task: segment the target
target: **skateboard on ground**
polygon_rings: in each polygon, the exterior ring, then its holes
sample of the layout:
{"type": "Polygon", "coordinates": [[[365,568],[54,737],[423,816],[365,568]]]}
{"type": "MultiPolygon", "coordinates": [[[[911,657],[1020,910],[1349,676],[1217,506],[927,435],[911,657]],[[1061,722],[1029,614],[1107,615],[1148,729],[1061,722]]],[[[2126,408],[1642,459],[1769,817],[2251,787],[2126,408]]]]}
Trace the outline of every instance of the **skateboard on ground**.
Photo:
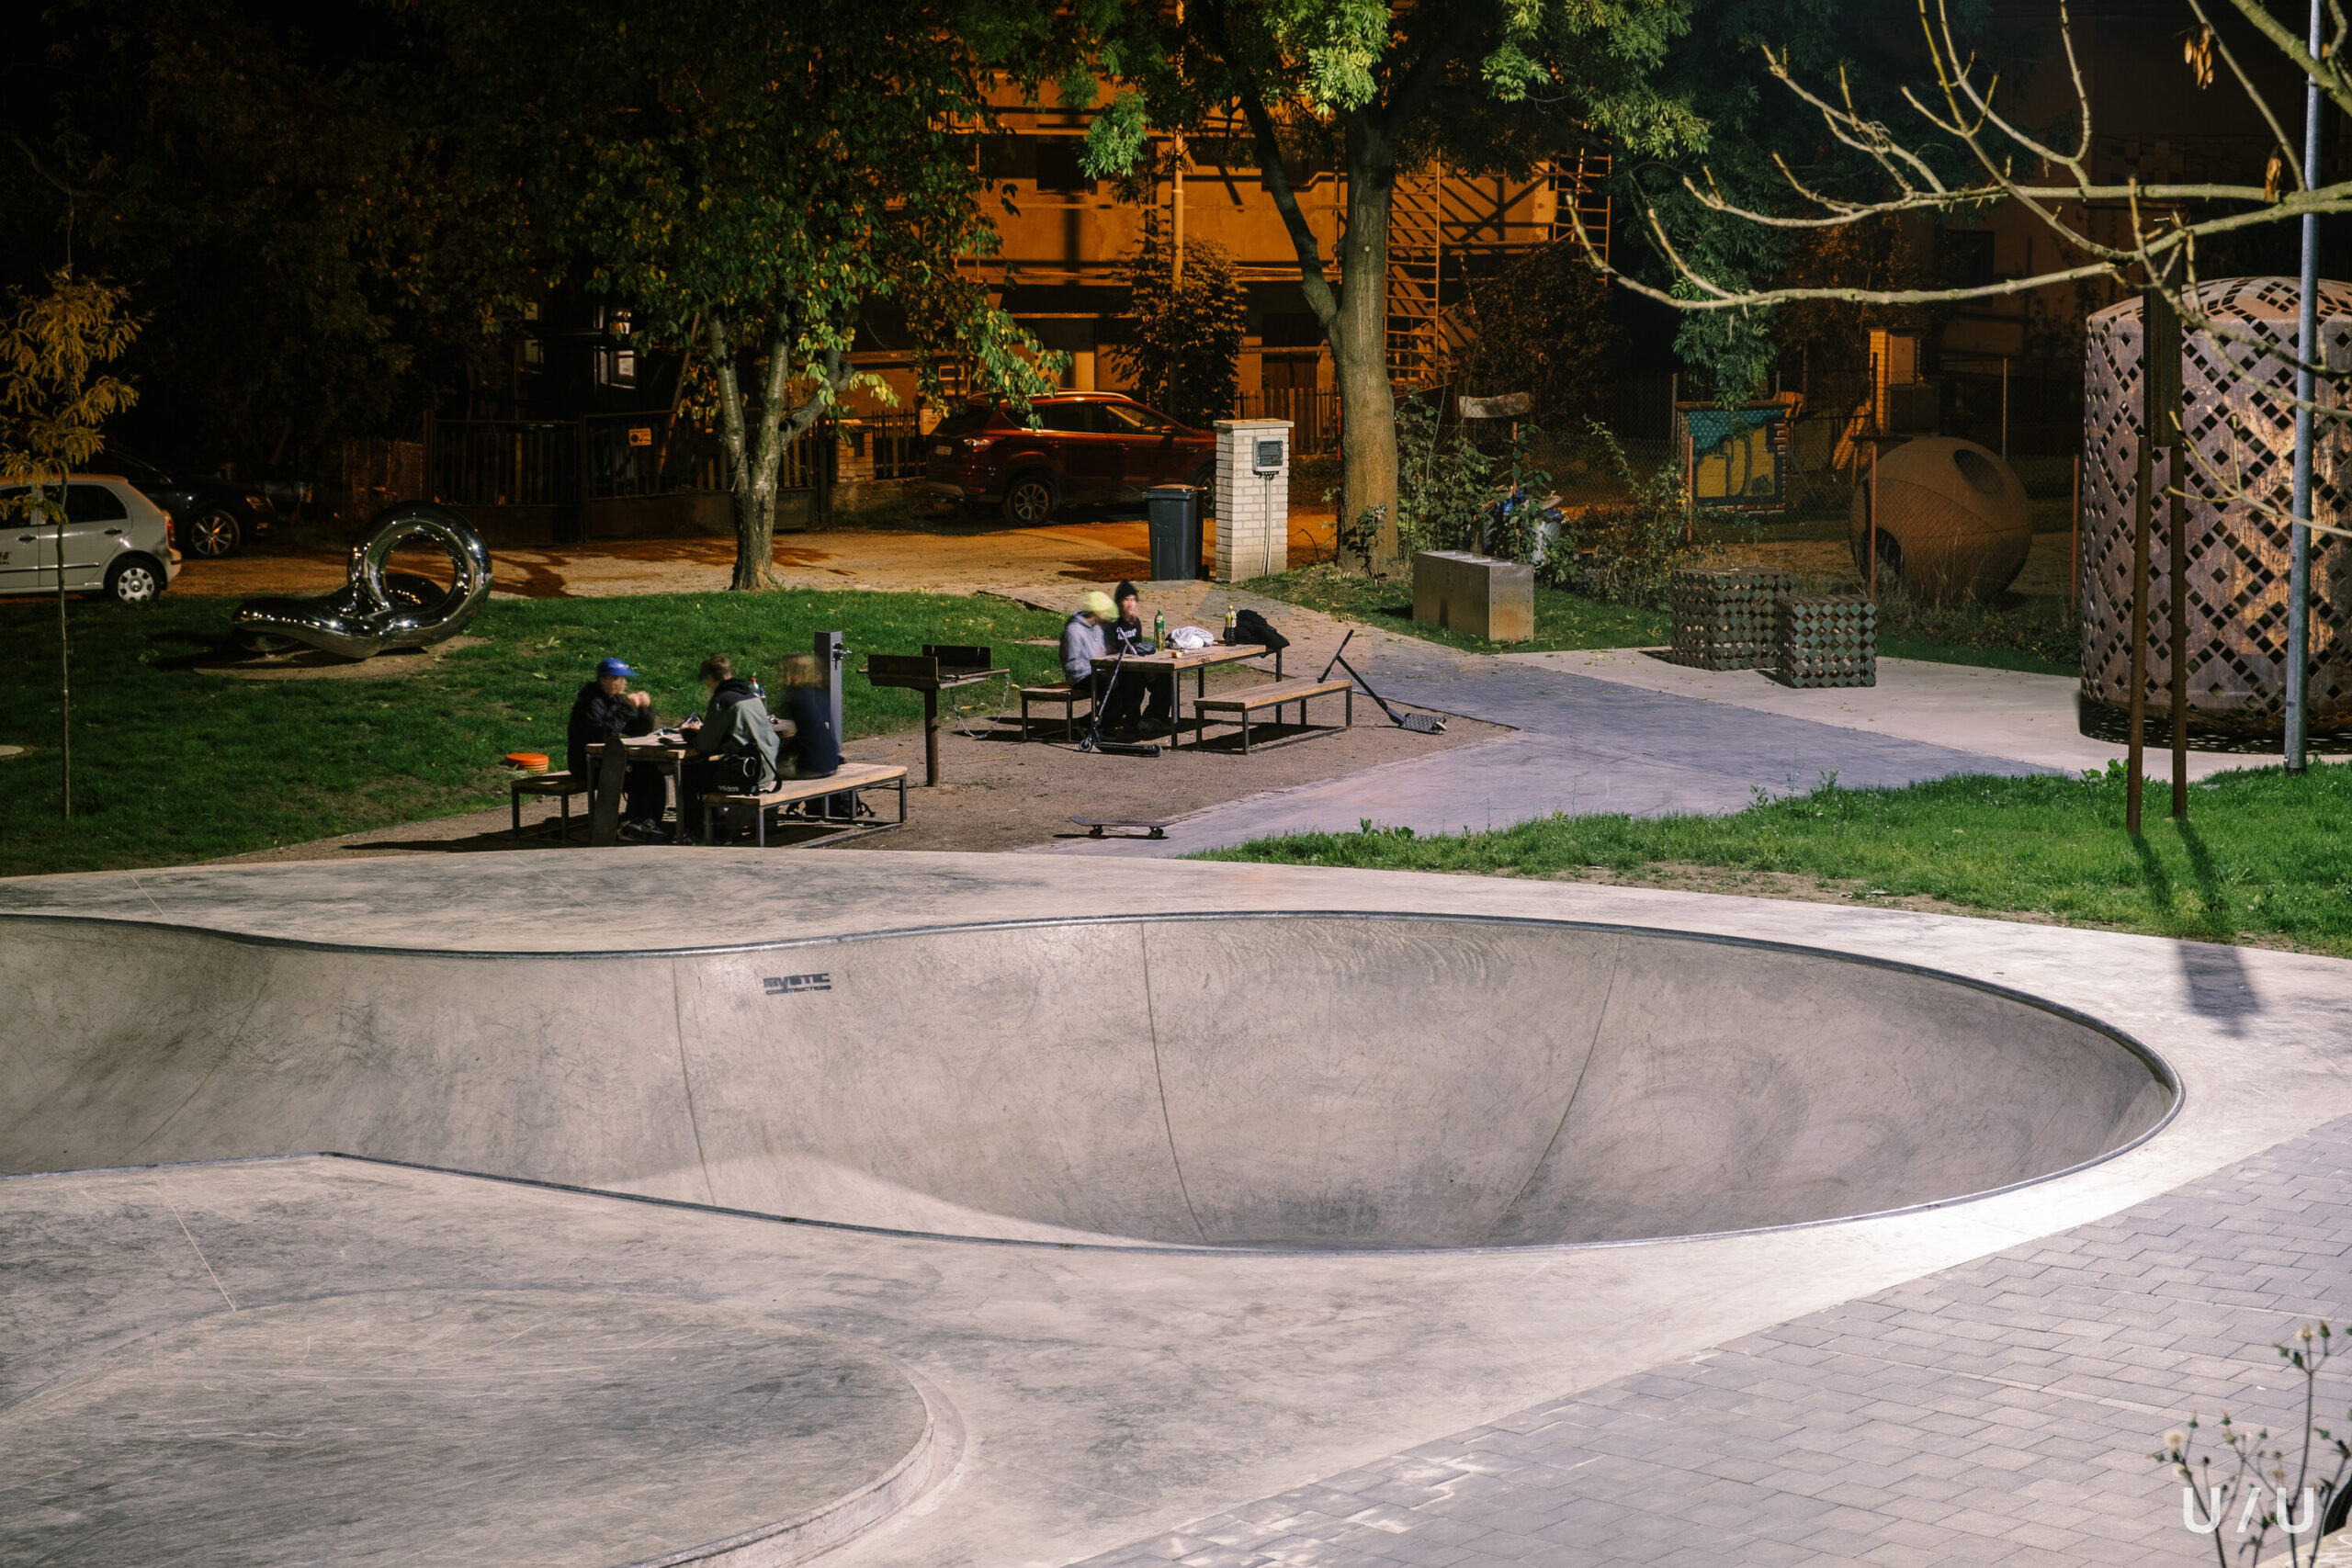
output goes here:
{"type": "Polygon", "coordinates": [[[1072,817],[1071,823],[1090,829],[1089,836],[1097,839],[1108,837],[1165,839],[1166,820],[1122,819],[1096,819],[1072,817]],[[1125,832],[1106,834],[1109,829],[1141,829],[1148,830],[1143,833],[1125,832]]]}

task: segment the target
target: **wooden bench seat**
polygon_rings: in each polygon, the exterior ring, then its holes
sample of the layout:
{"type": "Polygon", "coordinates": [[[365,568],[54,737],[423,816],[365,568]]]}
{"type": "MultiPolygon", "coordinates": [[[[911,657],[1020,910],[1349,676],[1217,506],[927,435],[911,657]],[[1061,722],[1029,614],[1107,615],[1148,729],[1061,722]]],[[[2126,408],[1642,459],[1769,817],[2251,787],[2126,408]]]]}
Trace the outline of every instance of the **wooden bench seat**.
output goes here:
{"type": "Polygon", "coordinates": [[[909,769],[902,765],[848,763],[825,777],[783,779],[775,788],[756,794],[713,791],[703,795],[705,841],[714,840],[714,820],[718,810],[747,806],[755,807],[755,841],[763,848],[768,812],[845,794],[854,799],[851,818],[807,818],[809,821],[843,820],[854,823],[857,798],[863,790],[895,785],[899,799],[899,813],[896,822],[877,822],[817,841],[832,842],[906,824],[906,784],[909,769]]]}
{"type": "Polygon", "coordinates": [[[1065,710],[1065,741],[1075,741],[1075,711],[1077,703],[1092,701],[1091,691],[1065,682],[1054,685],[1024,686],[1019,689],[1021,706],[1021,739],[1025,742],[1029,738],[1030,708],[1033,702],[1041,705],[1062,705],[1065,710]]]}
{"type": "Polygon", "coordinates": [[[560,839],[569,840],[569,804],[573,794],[588,794],[592,788],[591,781],[584,777],[578,777],[566,771],[553,771],[546,773],[520,774],[510,784],[511,837],[521,838],[520,801],[525,795],[558,797],[560,804],[560,839]]]}
{"type": "Polygon", "coordinates": [[[1197,724],[1204,730],[1212,713],[1228,714],[1241,725],[1245,754],[1251,749],[1251,718],[1264,710],[1273,709],[1275,721],[1280,722],[1280,708],[1293,702],[1298,703],[1300,727],[1306,727],[1306,701],[1312,697],[1345,694],[1346,717],[1341,728],[1351,725],[1353,681],[1300,679],[1225,692],[1216,696],[1201,696],[1193,702],[1197,724]]]}

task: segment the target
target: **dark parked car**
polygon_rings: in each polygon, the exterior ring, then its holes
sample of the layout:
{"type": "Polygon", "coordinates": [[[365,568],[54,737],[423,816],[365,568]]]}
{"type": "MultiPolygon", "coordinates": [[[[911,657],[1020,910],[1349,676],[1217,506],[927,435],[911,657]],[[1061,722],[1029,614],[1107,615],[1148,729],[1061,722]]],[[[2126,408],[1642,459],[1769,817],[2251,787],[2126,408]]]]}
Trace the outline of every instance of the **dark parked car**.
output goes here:
{"type": "Polygon", "coordinates": [[[90,464],[90,471],[122,477],[171,516],[176,546],[189,555],[216,558],[234,554],[246,542],[267,534],[277,519],[275,505],[257,485],[175,474],[119,448],[112,448],[90,464]]]}
{"type": "Polygon", "coordinates": [[[1044,523],[1064,503],[1098,503],[1136,500],[1148,486],[1172,483],[1214,484],[1215,436],[1183,425],[1131,399],[1117,394],[1079,393],[1039,397],[1029,405],[1042,428],[1033,429],[1003,402],[973,402],[948,414],[928,437],[927,490],[933,495],[959,502],[976,516],[1000,510],[1007,520],[1027,525],[1044,523]]]}

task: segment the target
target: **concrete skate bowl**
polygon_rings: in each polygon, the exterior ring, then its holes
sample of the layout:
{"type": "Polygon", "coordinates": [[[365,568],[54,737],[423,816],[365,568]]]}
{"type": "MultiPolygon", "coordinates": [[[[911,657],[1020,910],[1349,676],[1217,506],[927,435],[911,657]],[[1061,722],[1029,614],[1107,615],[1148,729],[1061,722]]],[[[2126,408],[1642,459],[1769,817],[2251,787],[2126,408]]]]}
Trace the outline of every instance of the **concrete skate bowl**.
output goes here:
{"type": "Polygon", "coordinates": [[[0,1169],[23,1172],[327,1151],[837,1224],[1021,1241],[1338,1250],[1615,1242],[1827,1221],[1973,1196],[2075,1168],[2149,1136],[2177,1104],[2176,1080],[2159,1059],[2091,1020],[1956,978],[1820,952],[1657,931],[1506,919],[1329,913],[959,926],[747,948],[586,955],[443,953],[320,946],[117,922],[26,918],[0,925],[0,981],[17,1000],[0,1025],[11,1090],[0,1099],[0,1169]],[[96,941],[140,987],[85,985],[96,941]]]}

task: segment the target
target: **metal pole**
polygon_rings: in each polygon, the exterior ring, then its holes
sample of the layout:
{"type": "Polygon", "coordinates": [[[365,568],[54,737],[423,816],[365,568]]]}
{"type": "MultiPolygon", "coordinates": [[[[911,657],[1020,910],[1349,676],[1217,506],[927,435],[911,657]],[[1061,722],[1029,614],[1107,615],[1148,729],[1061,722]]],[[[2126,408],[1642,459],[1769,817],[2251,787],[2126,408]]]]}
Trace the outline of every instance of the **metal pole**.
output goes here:
{"type": "MultiPolygon", "coordinates": [[[[2298,331],[2298,369],[2290,541],[2284,761],[2286,772],[2300,773],[2306,768],[2308,627],[2313,423],[2312,406],[2315,394],[2316,311],[2318,217],[2307,212],[2302,221],[2298,331]]],[[[2315,182],[2320,153],[2320,86],[2315,76],[2306,80],[2303,179],[2307,189],[2315,182]]],[[[2312,58],[2318,59],[2322,39],[2322,0],[2310,0],[2308,44],[2312,58]]]]}
{"type": "Polygon", "coordinates": [[[1878,597],[1877,580],[1878,549],[1876,542],[1879,530],[1877,516],[1879,497],[1878,476],[1880,445],[1874,440],[1871,444],[1871,453],[1868,515],[1869,597],[1874,604],[1878,597]]]}
{"type": "Polygon", "coordinates": [[[827,703],[836,745],[845,739],[843,706],[843,663],[845,659],[844,634],[837,630],[826,630],[814,633],[814,653],[827,689],[827,703]]]}
{"type": "Polygon", "coordinates": [[[2167,468],[2168,611],[2172,763],[2172,818],[2186,821],[2188,807],[2188,615],[2187,594],[2188,468],[2179,318],[2168,310],[2171,347],[2161,378],[2165,416],[2170,423],[2167,468]]]}
{"type": "Polygon", "coordinates": [[[2001,361],[2000,412],[2000,455],[2006,460],[2008,455],[2009,420],[2009,359],[2005,356],[2001,361]]]}
{"type": "Polygon", "coordinates": [[[2141,832],[2143,776],[2151,540],[2153,518],[2154,453],[2162,405],[2155,367],[2159,361],[2160,321],[2165,311],[2159,288],[2150,285],[2142,294],[2143,365],[2142,371],[2143,408],[2136,448],[2130,660],[2126,831],[2135,836],[2141,832]]]}
{"type": "Polygon", "coordinates": [[[52,514],[55,525],[54,561],[60,651],[60,712],[62,818],[71,818],[70,704],[70,662],[65,584],[68,475],[60,469],[58,495],[52,514]]]}

